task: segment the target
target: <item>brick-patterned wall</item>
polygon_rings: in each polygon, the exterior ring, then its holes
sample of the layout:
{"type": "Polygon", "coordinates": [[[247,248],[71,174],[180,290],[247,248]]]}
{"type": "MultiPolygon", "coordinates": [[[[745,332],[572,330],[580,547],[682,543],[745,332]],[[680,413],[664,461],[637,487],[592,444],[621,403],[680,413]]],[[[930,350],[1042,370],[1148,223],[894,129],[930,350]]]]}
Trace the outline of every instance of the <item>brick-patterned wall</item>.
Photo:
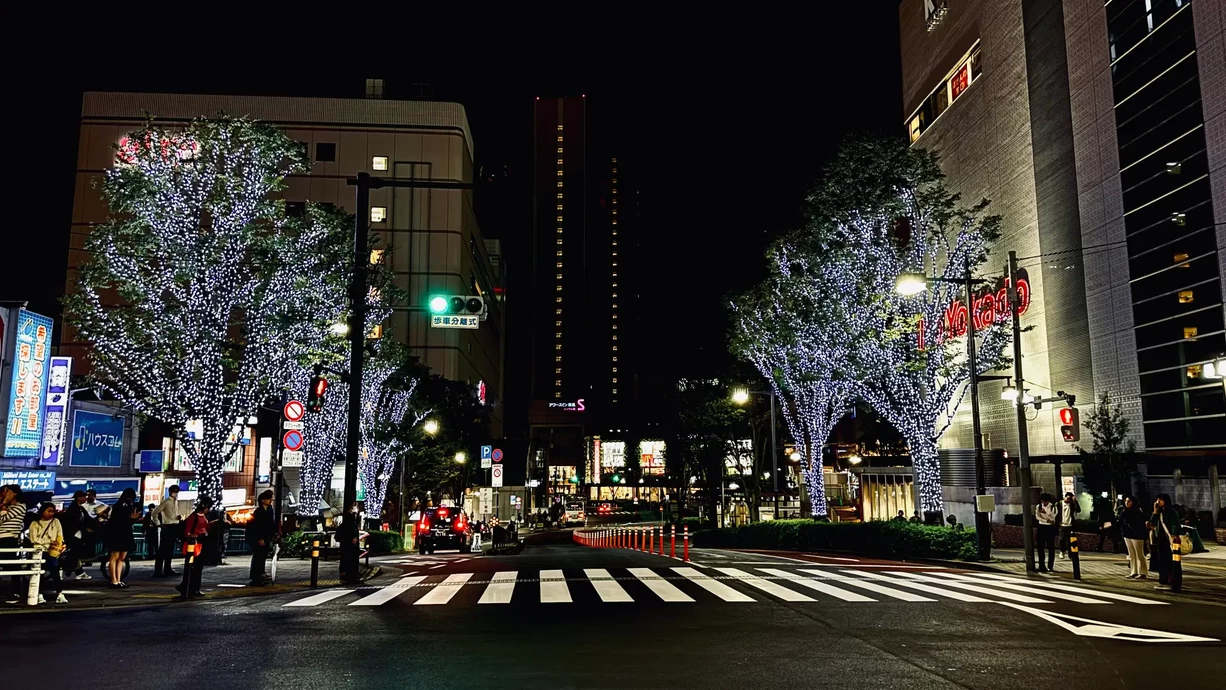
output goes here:
{"type": "MultiPolygon", "coordinates": [[[[1197,55],[1211,184],[1218,251],[1219,275],[1226,277],[1226,33],[1226,10],[1221,2],[1197,0],[1192,7],[1198,54],[1197,55]]],[[[1226,280],[1221,280],[1223,295],[1226,304],[1226,280]]]]}

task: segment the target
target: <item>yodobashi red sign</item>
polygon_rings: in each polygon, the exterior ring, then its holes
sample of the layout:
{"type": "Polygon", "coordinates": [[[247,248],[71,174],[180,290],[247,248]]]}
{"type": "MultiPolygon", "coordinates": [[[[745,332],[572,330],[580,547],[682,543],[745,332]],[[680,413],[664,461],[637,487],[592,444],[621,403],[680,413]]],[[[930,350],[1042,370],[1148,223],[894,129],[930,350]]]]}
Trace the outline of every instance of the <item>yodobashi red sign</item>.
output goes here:
{"type": "MultiPolygon", "coordinates": [[[[1006,277],[998,290],[977,295],[973,302],[974,325],[976,330],[983,330],[996,323],[1012,317],[1009,311],[1009,282],[1006,277]]],[[[967,331],[968,307],[960,298],[951,303],[946,309],[942,318],[942,327],[937,342],[966,335],[967,331]]],[[[1024,269],[1019,269],[1017,290],[1018,296],[1018,305],[1017,312],[1019,316],[1026,313],[1031,302],[1032,295],[1027,273],[1024,269]]],[[[918,327],[918,341],[921,348],[926,347],[926,322],[921,320],[918,327]]]]}

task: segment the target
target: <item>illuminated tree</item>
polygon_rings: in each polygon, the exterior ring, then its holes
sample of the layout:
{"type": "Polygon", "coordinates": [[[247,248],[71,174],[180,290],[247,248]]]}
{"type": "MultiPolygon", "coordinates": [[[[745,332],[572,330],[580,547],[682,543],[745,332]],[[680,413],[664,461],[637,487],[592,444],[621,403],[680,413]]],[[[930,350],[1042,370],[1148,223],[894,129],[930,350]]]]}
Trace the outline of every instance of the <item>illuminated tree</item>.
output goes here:
{"type": "Polygon", "coordinates": [[[271,126],[223,116],[172,130],[151,123],[119,142],[114,167],[103,176],[102,193],[110,208],[110,220],[92,228],[84,246],[89,255],[78,276],[79,293],[67,300],[67,312],[82,341],[89,342],[93,376],[101,387],[136,412],[165,423],[177,435],[199,478],[201,495],[220,500],[223,464],[240,448],[226,442],[237,421],[251,415],[264,400],[289,386],[302,362],[322,346],[328,324],[338,317],[331,265],[341,228],[329,214],[288,217],[283,203],[273,198],[287,175],[308,169],[304,148],[271,126]],[[188,420],[200,420],[201,437],[187,438],[188,420]]]}

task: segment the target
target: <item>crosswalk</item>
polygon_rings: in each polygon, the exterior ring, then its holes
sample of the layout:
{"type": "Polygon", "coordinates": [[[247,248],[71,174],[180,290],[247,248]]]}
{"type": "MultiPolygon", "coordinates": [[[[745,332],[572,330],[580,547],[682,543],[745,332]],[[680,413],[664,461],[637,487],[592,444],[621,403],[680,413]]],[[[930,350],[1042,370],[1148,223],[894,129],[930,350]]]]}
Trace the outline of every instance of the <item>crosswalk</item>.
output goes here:
{"type": "Polygon", "coordinates": [[[412,606],[531,604],[553,605],[583,603],[620,604],[648,603],[669,604],[728,603],[742,605],[774,600],[801,605],[894,603],[923,604],[954,602],[966,604],[1051,604],[1055,603],[1163,605],[1167,602],[1080,586],[991,573],[963,573],[946,570],[871,570],[834,566],[819,568],[751,568],[678,566],[670,568],[600,568],[437,574],[427,571],[408,573],[389,586],[324,590],[282,604],[287,607],[317,607],[329,605],[376,607],[395,602],[412,606]]]}

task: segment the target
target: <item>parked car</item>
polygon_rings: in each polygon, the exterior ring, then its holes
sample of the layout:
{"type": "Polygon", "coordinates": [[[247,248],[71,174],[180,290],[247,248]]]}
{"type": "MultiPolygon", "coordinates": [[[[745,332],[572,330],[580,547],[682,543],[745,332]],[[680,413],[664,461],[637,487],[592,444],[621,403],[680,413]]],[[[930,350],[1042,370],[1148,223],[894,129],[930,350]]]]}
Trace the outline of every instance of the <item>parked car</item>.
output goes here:
{"type": "Polygon", "coordinates": [[[473,531],[471,523],[460,509],[453,507],[426,508],[417,524],[416,538],[419,554],[433,553],[437,549],[458,549],[462,554],[471,552],[473,540],[473,531]]]}

